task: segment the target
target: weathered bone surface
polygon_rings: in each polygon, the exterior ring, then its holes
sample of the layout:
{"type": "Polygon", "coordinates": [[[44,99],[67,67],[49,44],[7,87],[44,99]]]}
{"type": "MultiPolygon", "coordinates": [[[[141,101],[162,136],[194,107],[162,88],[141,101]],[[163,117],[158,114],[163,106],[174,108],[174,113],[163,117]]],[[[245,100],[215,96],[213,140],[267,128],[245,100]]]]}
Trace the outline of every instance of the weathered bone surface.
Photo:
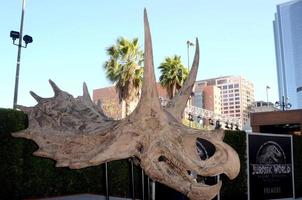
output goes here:
{"type": "Polygon", "coordinates": [[[26,130],[12,134],[16,137],[22,137],[33,140],[39,145],[39,149],[33,155],[55,159],[57,162],[56,167],[69,167],[75,169],[98,165],[110,161],[134,157],[140,161],[140,166],[144,169],[146,174],[154,180],[169,186],[185,194],[192,200],[211,199],[218,194],[221,187],[221,182],[211,186],[204,183],[199,183],[187,172],[192,172],[204,177],[213,176],[223,173],[232,179],[238,175],[240,166],[238,155],[230,146],[223,142],[224,134],[222,130],[210,131],[203,131],[186,127],[179,122],[182,113],[191,91],[197,72],[199,56],[198,40],[196,40],[196,51],[193,66],[188,80],[178,95],[173,100],[166,110],[161,107],[156,88],[153,61],[151,38],[146,10],[144,19],[145,25],[145,62],[144,79],[141,98],[137,107],[131,115],[124,119],[116,121],[105,116],[101,109],[92,103],[85,84],[83,88],[83,95],[75,99],[69,94],[61,90],[51,81],[50,82],[55,94],[53,98],[42,98],[31,91],[31,95],[37,100],[38,104],[33,107],[18,106],[21,110],[28,114],[29,126],[26,130]],[[215,152],[209,159],[201,159],[196,148],[196,138],[201,138],[211,143],[215,148],[215,152]]]}

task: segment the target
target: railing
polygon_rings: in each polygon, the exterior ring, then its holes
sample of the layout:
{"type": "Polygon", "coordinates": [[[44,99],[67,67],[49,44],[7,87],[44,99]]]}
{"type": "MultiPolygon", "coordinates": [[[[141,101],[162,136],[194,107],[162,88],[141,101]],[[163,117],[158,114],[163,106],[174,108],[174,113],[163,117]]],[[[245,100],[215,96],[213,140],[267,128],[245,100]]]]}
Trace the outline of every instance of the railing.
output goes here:
{"type": "MultiPolygon", "coordinates": [[[[242,128],[241,121],[239,118],[231,117],[221,114],[215,113],[212,111],[197,107],[193,106],[187,106],[185,109],[185,113],[187,117],[189,114],[196,118],[212,120],[213,122],[218,121],[219,121],[220,124],[232,124],[240,129],[242,128]]],[[[162,106],[166,106],[170,100],[166,98],[160,97],[161,104],[162,106]]]]}

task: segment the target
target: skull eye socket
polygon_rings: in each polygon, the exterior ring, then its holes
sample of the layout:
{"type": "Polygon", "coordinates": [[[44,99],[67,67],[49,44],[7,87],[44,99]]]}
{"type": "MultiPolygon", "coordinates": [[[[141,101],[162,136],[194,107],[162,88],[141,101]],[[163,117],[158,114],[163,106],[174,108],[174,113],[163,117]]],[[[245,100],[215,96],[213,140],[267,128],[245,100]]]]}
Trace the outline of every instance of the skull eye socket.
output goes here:
{"type": "Polygon", "coordinates": [[[214,145],[208,141],[204,139],[200,138],[197,138],[196,140],[196,144],[197,152],[201,160],[206,160],[210,158],[212,156],[213,156],[216,150],[214,145]]]}
{"type": "Polygon", "coordinates": [[[165,156],[161,155],[162,156],[159,156],[158,160],[159,162],[163,162],[167,161],[167,158],[165,156]]]}

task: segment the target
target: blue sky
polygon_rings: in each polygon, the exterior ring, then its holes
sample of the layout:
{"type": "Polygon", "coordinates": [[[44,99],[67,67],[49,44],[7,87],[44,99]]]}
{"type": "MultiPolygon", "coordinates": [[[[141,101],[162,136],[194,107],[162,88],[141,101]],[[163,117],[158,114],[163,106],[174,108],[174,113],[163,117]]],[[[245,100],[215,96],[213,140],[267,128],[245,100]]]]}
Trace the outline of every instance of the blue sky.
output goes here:
{"type": "MultiPolygon", "coordinates": [[[[266,85],[270,85],[269,100],[273,102],[277,100],[277,85],[273,30],[272,23],[277,3],[285,2],[280,0],[211,0],[131,0],[127,1],[123,0],[102,1],[96,0],[83,1],[79,0],[27,0],[24,24],[24,33],[32,36],[34,41],[27,48],[22,50],[21,66],[19,87],[18,104],[29,106],[36,104],[28,92],[32,90],[43,97],[49,97],[53,95],[47,79],[51,79],[64,90],[75,96],[82,95],[82,82],[86,82],[92,95],[93,89],[104,87],[112,85],[106,79],[102,65],[107,58],[105,48],[114,43],[118,37],[122,36],[131,39],[137,36],[143,49],[143,8],[147,8],[153,42],[154,62],[156,67],[168,56],[176,54],[181,56],[183,63],[187,64],[187,40],[195,41],[195,37],[199,37],[201,55],[197,80],[227,75],[241,75],[254,83],[256,100],[266,100],[266,85]]],[[[17,47],[13,45],[9,35],[10,30],[19,31],[21,11],[21,0],[5,0],[0,2],[0,70],[1,74],[0,83],[0,107],[11,108],[13,103],[14,84],[16,65],[17,47]]],[[[193,58],[194,48],[191,48],[190,57],[193,58]]]]}

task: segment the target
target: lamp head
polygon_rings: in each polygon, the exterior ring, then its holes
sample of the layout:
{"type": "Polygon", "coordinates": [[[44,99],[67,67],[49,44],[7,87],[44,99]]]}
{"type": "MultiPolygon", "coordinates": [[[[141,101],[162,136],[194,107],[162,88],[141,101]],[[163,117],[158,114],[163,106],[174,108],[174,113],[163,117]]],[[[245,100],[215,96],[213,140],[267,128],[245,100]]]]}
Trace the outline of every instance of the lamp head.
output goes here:
{"type": "Polygon", "coordinates": [[[192,42],[188,40],[187,43],[188,46],[194,46],[194,42],[193,44],[192,42]]]}
{"type": "Polygon", "coordinates": [[[280,104],[277,100],[275,103],[275,107],[279,107],[280,105],[280,104]]]}
{"type": "Polygon", "coordinates": [[[290,109],[292,106],[292,104],[290,103],[287,104],[288,109],[290,109]]]}
{"type": "Polygon", "coordinates": [[[220,129],[221,127],[220,121],[218,119],[216,122],[215,129],[220,129]]]}
{"type": "Polygon", "coordinates": [[[202,118],[200,115],[198,116],[197,117],[197,122],[200,122],[202,118]]]}
{"type": "Polygon", "coordinates": [[[24,41],[26,45],[33,42],[33,40],[31,36],[27,35],[26,34],[23,38],[23,42],[24,41]]]}
{"type": "Polygon", "coordinates": [[[229,122],[225,122],[225,128],[229,129],[230,127],[229,126],[229,122]]]}
{"type": "Polygon", "coordinates": [[[20,37],[20,36],[19,32],[15,31],[11,31],[10,34],[10,36],[13,40],[14,41],[20,37]]]}

